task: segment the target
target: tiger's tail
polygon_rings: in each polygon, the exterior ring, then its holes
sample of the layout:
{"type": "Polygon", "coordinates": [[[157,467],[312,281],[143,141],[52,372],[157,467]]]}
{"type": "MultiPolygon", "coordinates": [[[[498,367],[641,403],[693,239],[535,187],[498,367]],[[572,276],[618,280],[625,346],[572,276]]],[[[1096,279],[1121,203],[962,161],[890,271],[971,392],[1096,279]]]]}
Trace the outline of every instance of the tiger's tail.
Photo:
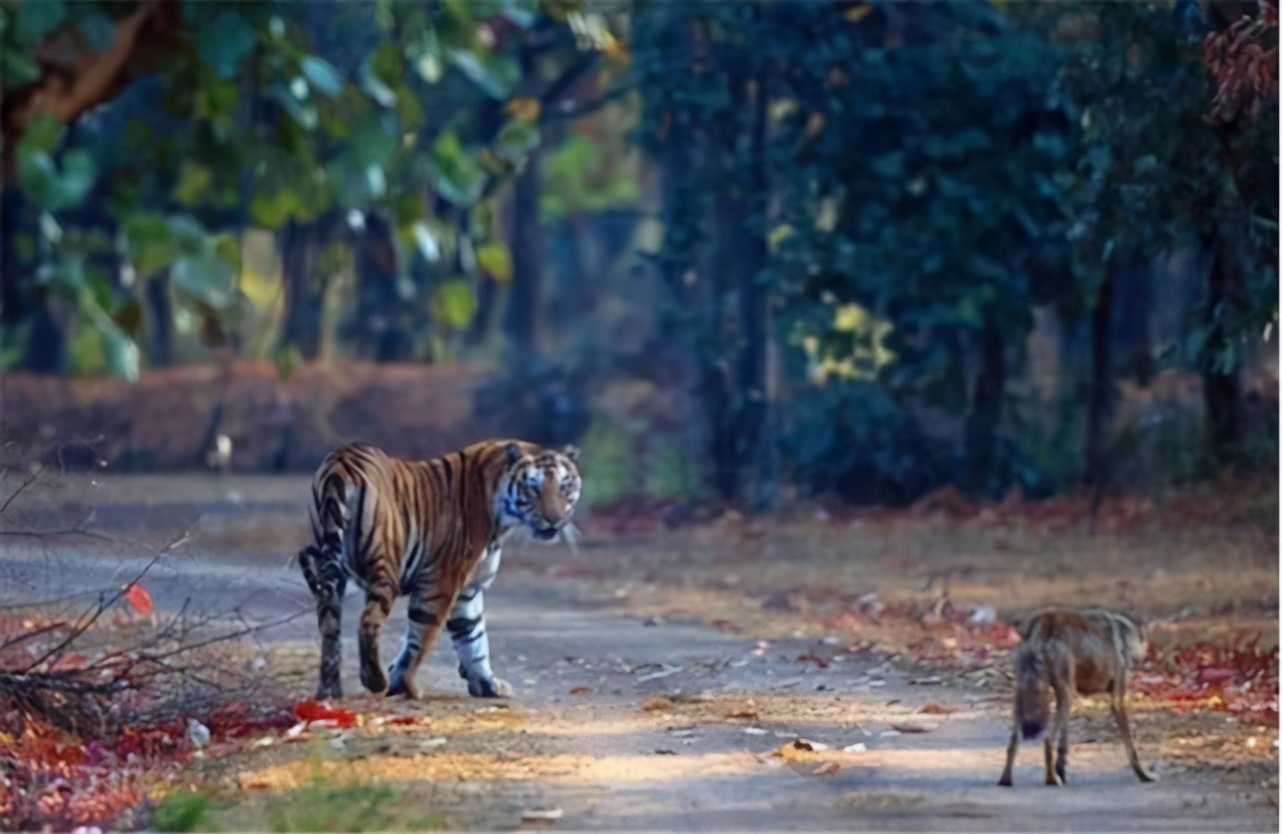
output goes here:
{"type": "Polygon", "coordinates": [[[1034,739],[1044,731],[1049,719],[1049,702],[1047,688],[1045,684],[1046,674],[1045,661],[1039,652],[1030,645],[1024,644],[1018,651],[1016,662],[1016,691],[1014,701],[1014,720],[1024,739],[1034,739]]]}
{"type": "Polygon", "coordinates": [[[347,534],[349,486],[345,478],[339,472],[329,471],[317,478],[312,490],[311,523],[316,546],[323,551],[333,554],[342,554],[344,539],[347,534]]]}

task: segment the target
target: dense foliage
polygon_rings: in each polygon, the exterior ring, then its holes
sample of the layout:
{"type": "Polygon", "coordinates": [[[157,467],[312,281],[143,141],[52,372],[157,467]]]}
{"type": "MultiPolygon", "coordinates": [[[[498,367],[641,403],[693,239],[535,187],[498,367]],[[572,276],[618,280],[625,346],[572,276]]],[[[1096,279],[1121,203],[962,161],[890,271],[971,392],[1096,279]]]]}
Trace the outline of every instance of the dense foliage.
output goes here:
{"type": "Polygon", "coordinates": [[[768,506],[790,482],[860,501],[909,501],[944,482],[995,495],[1014,485],[1039,495],[1084,478],[1101,487],[1115,475],[1117,384],[1147,385],[1162,369],[1201,375],[1209,463],[1258,457],[1260,427],[1246,408],[1242,371],[1257,364],[1277,318],[1277,14],[1272,0],[1083,4],[790,2],[597,4],[588,0],[514,0],[341,3],[62,2],[0,4],[4,78],[5,241],[0,363],[41,372],[113,372],[134,380],[144,367],[215,356],[272,356],[286,374],[296,362],[333,354],[393,362],[505,357],[512,376],[482,395],[530,415],[551,438],[588,429],[581,391],[603,377],[634,374],[687,391],[693,404],[668,453],[699,461],[720,496],[768,506]],[[1031,344],[1059,338],[1057,387],[1035,378],[1031,344]],[[649,269],[627,268],[639,241],[649,269]],[[637,220],[653,209],[660,233],[637,220]],[[517,401],[548,380],[529,406],[517,401]]]}

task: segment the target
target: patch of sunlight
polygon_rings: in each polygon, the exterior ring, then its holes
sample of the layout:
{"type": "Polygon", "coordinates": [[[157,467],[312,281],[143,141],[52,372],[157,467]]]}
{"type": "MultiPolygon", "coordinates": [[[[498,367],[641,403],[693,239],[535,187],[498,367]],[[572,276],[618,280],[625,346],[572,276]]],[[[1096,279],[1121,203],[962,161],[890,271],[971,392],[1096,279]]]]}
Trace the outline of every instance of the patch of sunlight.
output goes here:
{"type": "MultiPolygon", "coordinates": [[[[671,781],[709,774],[769,775],[771,768],[762,768],[762,755],[744,752],[668,755],[610,755],[597,757],[571,754],[514,756],[510,754],[454,753],[442,751],[405,756],[372,756],[353,760],[299,761],[242,771],[236,776],[240,788],[249,791],[288,792],[317,781],[336,786],[372,783],[441,782],[526,782],[573,784],[605,782],[616,784],[671,781]]],[[[825,752],[823,760],[855,765],[859,762],[850,754],[825,752]]]]}
{"type": "Polygon", "coordinates": [[[879,370],[895,360],[896,354],[885,345],[886,339],[894,329],[892,323],[875,315],[859,304],[851,303],[834,307],[830,335],[821,341],[820,336],[808,335],[801,338],[801,345],[808,358],[809,374],[812,381],[821,384],[829,379],[852,380],[874,378],[879,370]]]}

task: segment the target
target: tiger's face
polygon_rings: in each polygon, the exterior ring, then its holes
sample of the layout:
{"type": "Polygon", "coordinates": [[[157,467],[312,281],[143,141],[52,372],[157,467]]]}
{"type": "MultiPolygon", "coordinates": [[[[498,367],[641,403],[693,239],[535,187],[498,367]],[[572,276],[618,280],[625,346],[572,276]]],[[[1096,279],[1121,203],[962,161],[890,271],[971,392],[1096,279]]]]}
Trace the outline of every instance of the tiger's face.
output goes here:
{"type": "Polygon", "coordinates": [[[579,450],[573,446],[566,446],[560,451],[546,449],[532,455],[526,454],[515,443],[508,446],[508,454],[512,462],[504,503],[504,513],[517,524],[527,527],[536,538],[549,542],[555,540],[568,524],[580,496],[581,481],[576,465],[579,450]]]}

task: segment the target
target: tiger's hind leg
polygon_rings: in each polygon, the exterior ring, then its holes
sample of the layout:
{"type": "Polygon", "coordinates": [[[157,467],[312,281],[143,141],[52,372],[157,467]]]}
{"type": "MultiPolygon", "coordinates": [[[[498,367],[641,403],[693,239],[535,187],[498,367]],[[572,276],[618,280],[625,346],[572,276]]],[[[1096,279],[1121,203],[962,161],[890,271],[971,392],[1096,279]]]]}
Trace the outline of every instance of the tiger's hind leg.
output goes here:
{"type": "Polygon", "coordinates": [[[422,577],[411,595],[407,614],[409,622],[400,653],[388,669],[391,679],[387,692],[388,697],[403,694],[412,699],[419,697],[414,677],[424,657],[430,654],[442,628],[444,616],[453,602],[456,590],[432,587],[429,577],[422,577]]]}
{"type": "Polygon", "coordinates": [[[346,588],[346,577],[337,555],[331,550],[318,548],[313,545],[302,549],[298,558],[305,579],[315,599],[321,643],[321,658],[317,699],[342,698],[341,679],[341,623],[342,601],[346,588]]]}
{"type": "Polygon", "coordinates": [[[379,658],[379,640],[383,624],[390,612],[396,593],[395,587],[391,582],[379,580],[370,584],[366,596],[366,603],[359,627],[360,679],[365,688],[376,695],[386,691],[388,682],[379,658]]]}
{"type": "Polygon", "coordinates": [[[446,624],[459,660],[459,674],[467,681],[469,694],[475,697],[510,697],[514,693],[507,682],[494,678],[489,659],[489,647],[484,616],[484,596],[482,587],[470,587],[461,593],[446,624]]]}

